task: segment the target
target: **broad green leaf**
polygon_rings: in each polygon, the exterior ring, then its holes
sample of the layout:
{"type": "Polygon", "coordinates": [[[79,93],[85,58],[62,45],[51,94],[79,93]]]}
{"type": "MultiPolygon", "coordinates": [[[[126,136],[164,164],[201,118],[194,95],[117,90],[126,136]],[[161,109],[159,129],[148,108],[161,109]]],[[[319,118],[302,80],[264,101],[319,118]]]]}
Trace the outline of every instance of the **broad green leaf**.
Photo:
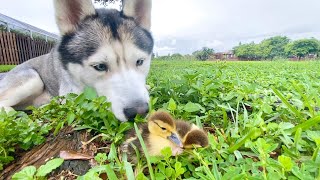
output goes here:
{"type": "Polygon", "coordinates": [[[182,166],[181,162],[176,162],[175,165],[175,177],[179,177],[181,175],[186,171],[184,170],[186,169],[182,168],[182,166]]]}
{"type": "Polygon", "coordinates": [[[159,170],[162,174],[165,174],[165,167],[164,163],[160,162],[157,166],[159,170]]]}
{"type": "Polygon", "coordinates": [[[309,173],[305,171],[300,171],[302,170],[298,168],[300,167],[294,166],[292,169],[292,173],[301,180],[314,180],[314,179],[309,173]]]}
{"type": "Polygon", "coordinates": [[[177,107],[176,102],[171,98],[170,98],[168,106],[168,110],[173,111],[175,111],[177,107]]]}
{"type": "Polygon", "coordinates": [[[202,109],[204,108],[200,105],[201,104],[189,102],[184,106],[184,110],[187,112],[196,112],[201,110],[202,109]]]}
{"type": "Polygon", "coordinates": [[[125,123],[121,123],[119,129],[118,128],[118,133],[122,133],[128,130],[133,127],[131,123],[127,122],[123,122],[125,123]]]}
{"type": "Polygon", "coordinates": [[[262,110],[266,113],[269,114],[272,112],[272,107],[271,106],[267,104],[263,104],[262,106],[262,110]]]}
{"type": "Polygon", "coordinates": [[[36,172],[36,167],[32,166],[28,166],[24,168],[20,171],[21,172],[16,173],[12,176],[12,180],[33,180],[35,179],[34,176],[36,172]]]}
{"type": "Polygon", "coordinates": [[[138,173],[137,177],[136,175],[136,180],[149,180],[141,171],[140,173],[138,173]]]}
{"type": "Polygon", "coordinates": [[[158,97],[154,97],[156,98],[152,98],[151,101],[152,106],[153,106],[157,103],[158,99],[158,97]]]}
{"type": "Polygon", "coordinates": [[[36,176],[39,177],[44,177],[55,169],[62,165],[62,164],[64,161],[65,160],[60,158],[57,158],[53,159],[49,161],[44,165],[40,166],[38,170],[37,171],[36,176]]]}
{"type": "Polygon", "coordinates": [[[172,156],[172,149],[169,147],[165,147],[161,150],[161,154],[165,157],[163,158],[168,158],[172,156]]]}
{"type": "Polygon", "coordinates": [[[167,167],[165,171],[166,177],[171,177],[174,171],[174,169],[170,167],[167,167]]]}
{"type": "MultiPolygon", "coordinates": [[[[241,169],[239,166],[238,168],[234,167],[230,166],[232,167],[230,167],[225,170],[226,172],[222,177],[221,179],[224,180],[236,179],[235,177],[239,175],[241,171],[241,169]]],[[[243,177],[243,173],[242,176],[240,177],[243,177]]]]}
{"type": "Polygon", "coordinates": [[[164,174],[160,173],[156,173],[155,176],[156,180],[165,180],[166,178],[166,176],[164,174]]]}
{"type": "MultiPolygon", "coordinates": [[[[108,158],[106,154],[104,153],[99,153],[93,158],[100,164],[104,164],[105,162],[108,158]]],[[[110,154],[112,153],[110,149],[109,155],[110,154]]]]}
{"type": "Polygon", "coordinates": [[[90,87],[86,87],[84,91],[84,94],[85,98],[90,99],[92,99],[97,98],[97,94],[96,90],[90,87]]]}
{"type": "Polygon", "coordinates": [[[278,160],[280,164],[281,164],[285,171],[291,171],[291,170],[293,166],[293,164],[291,158],[284,155],[282,155],[278,157],[278,160]]]}
{"type": "Polygon", "coordinates": [[[291,123],[286,122],[282,122],[279,124],[279,128],[284,130],[294,128],[292,127],[296,127],[291,123]]]}
{"type": "Polygon", "coordinates": [[[70,111],[67,116],[67,119],[68,125],[71,125],[73,122],[75,118],[76,117],[74,113],[70,111]]]}
{"type": "Polygon", "coordinates": [[[83,176],[78,176],[77,180],[102,180],[99,176],[99,174],[97,172],[93,171],[88,170],[90,171],[83,176]]]}

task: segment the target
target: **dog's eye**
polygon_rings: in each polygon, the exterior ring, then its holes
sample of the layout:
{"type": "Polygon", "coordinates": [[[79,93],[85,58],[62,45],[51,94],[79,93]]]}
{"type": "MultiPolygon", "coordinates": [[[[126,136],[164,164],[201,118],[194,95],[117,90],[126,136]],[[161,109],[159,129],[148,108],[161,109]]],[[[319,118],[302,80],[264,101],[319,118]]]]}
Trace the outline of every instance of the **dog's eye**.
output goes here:
{"type": "Polygon", "coordinates": [[[136,66],[141,66],[143,64],[144,60],[145,59],[140,59],[136,61],[136,66]]]}
{"type": "Polygon", "coordinates": [[[93,68],[98,71],[108,71],[108,68],[106,64],[96,64],[98,65],[93,65],[93,68]]]}

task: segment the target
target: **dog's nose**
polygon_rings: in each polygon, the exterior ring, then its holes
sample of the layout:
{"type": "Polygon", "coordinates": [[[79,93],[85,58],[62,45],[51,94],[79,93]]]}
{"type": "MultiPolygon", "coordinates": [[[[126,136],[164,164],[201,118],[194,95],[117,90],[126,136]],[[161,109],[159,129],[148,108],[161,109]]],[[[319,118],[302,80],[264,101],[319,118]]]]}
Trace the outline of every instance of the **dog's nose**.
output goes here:
{"type": "Polygon", "coordinates": [[[139,115],[143,117],[144,117],[148,114],[149,110],[149,106],[148,103],[144,103],[144,104],[133,106],[135,107],[130,107],[124,108],[124,113],[126,117],[129,121],[133,121],[136,116],[139,115]]]}

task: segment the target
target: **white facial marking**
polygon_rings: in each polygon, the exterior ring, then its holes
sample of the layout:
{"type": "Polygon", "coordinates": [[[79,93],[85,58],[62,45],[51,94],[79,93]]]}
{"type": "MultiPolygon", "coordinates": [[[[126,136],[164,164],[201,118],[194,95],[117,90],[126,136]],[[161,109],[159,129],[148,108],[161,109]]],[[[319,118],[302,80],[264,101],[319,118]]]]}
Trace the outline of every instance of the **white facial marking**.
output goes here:
{"type": "Polygon", "coordinates": [[[126,118],[123,112],[124,108],[133,107],[137,103],[149,103],[149,95],[147,90],[145,87],[145,78],[144,74],[138,73],[133,70],[127,70],[125,71],[120,71],[112,75],[111,77],[104,81],[96,84],[95,86],[97,90],[100,95],[105,95],[112,104],[112,110],[118,119],[122,121],[126,121],[126,118]]]}

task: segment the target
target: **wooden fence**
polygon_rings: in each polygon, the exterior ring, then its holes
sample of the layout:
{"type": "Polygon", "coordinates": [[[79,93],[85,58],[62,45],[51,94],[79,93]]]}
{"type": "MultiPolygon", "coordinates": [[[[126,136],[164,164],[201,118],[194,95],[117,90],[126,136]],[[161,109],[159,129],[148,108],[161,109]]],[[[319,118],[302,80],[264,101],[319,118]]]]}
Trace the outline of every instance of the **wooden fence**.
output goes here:
{"type": "Polygon", "coordinates": [[[49,42],[47,42],[44,40],[31,39],[30,37],[10,32],[0,32],[0,65],[15,65],[20,64],[32,58],[46,54],[53,48],[54,44],[55,43],[49,42]]]}

